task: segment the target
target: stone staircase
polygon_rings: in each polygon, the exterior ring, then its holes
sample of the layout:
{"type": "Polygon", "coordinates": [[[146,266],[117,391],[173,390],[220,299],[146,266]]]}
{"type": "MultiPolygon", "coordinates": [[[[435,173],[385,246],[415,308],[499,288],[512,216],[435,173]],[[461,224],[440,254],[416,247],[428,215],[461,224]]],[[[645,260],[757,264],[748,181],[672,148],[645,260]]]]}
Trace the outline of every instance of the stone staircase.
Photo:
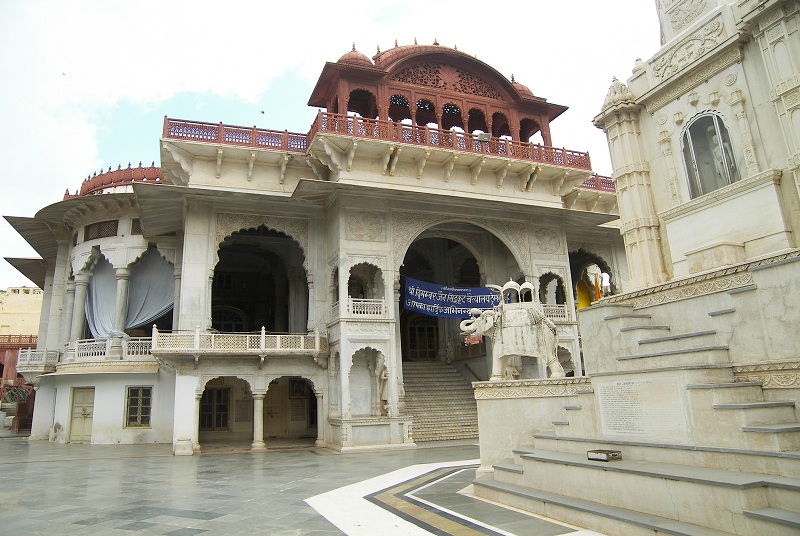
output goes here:
{"type": "Polygon", "coordinates": [[[412,434],[415,443],[452,440],[478,439],[477,411],[472,385],[453,366],[438,362],[403,362],[406,413],[413,417],[412,434]]]}
{"type": "MultiPolygon", "coordinates": [[[[651,316],[623,305],[610,305],[597,332],[587,336],[608,336],[615,351],[605,363],[608,368],[592,379],[593,387],[564,398],[561,409],[552,415],[551,430],[534,434],[531,444],[513,450],[513,457],[493,465],[493,471],[475,480],[475,492],[478,496],[610,534],[740,535],[745,534],[800,535],[800,421],[795,399],[781,399],[780,390],[765,390],[760,383],[735,381],[728,353],[729,332],[717,322],[734,309],[710,312],[709,318],[682,332],[653,320],[651,316]],[[672,440],[659,438],[655,432],[640,438],[609,439],[603,432],[599,387],[609,378],[635,382],[650,378],[654,386],[670,385],[668,399],[681,400],[688,436],[672,440]],[[587,460],[587,450],[620,450],[623,460],[607,462],[587,460]]],[[[642,388],[640,395],[649,399],[651,393],[642,388]]]]}

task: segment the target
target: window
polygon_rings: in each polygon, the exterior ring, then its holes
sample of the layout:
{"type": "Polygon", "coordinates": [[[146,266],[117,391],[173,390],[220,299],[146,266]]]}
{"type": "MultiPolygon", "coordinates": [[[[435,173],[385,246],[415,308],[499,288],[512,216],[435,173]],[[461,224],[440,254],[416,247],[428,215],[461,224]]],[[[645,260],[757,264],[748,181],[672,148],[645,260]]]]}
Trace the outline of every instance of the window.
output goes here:
{"type": "Polygon", "coordinates": [[[682,138],[684,160],[686,167],[691,197],[695,198],[728,185],[740,179],[732,149],[727,129],[719,116],[712,114],[699,117],[690,123],[682,138]]]}
{"type": "Polygon", "coordinates": [[[128,387],[126,419],[126,427],[135,427],[150,428],[150,423],[152,396],[152,387],[128,387]]]}
{"type": "Polygon", "coordinates": [[[87,241],[105,237],[116,236],[118,229],[118,220],[109,220],[107,221],[99,222],[91,224],[85,226],[84,231],[84,242],[87,241]]]}
{"type": "Polygon", "coordinates": [[[200,430],[204,430],[221,431],[229,429],[229,405],[230,389],[226,387],[224,388],[206,388],[202,396],[200,403],[200,430]]]}
{"type": "Polygon", "coordinates": [[[133,218],[131,221],[131,229],[130,234],[133,235],[143,235],[142,231],[141,220],[138,218],[133,218]]]}

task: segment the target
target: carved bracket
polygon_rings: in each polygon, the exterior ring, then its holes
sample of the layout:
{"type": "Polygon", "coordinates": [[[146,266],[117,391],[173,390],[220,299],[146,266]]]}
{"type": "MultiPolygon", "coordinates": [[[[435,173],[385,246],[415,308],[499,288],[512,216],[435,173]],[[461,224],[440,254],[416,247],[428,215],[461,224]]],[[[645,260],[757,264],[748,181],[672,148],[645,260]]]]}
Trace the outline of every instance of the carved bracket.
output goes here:
{"type": "Polygon", "coordinates": [[[219,147],[217,148],[216,159],[216,178],[219,179],[221,174],[221,166],[223,155],[223,148],[219,147]]]}
{"type": "Polygon", "coordinates": [[[400,155],[402,151],[402,147],[397,147],[392,156],[393,157],[389,166],[389,172],[390,176],[395,176],[395,169],[400,155]]]}
{"type": "Polygon", "coordinates": [[[447,182],[449,181],[453,168],[455,164],[458,159],[458,155],[452,153],[444,163],[444,181],[447,182]]]}
{"type": "Polygon", "coordinates": [[[486,157],[482,157],[470,166],[471,176],[471,185],[476,185],[478,177],[486,161],[486,157]]]}
{"type": "Polygon", "coordinates": [[[289,153],[285,153],[281,159],[280,164],[280,176],[279,180],[280,184],[284,184],[285,179],[285,175],[286,169],[288,164],[291,159],[291,155],[289,153]]]}
{"type": "Polygon", "coordinates": [[[248,171],[247,180],[250,181],[252,180],[253,169],[256,157],[256,151],[255,153],[254,151],[250,153],[248,160],[248,171]]]}
{"type": "Polygon", "coordinates": [[[505,164],[501,164],[495,171],[496,179],[496,186],[498,189],[502,187],[506,176],[511,166],[510,160],[506,160],[505,164]]]}
{"type": "Polygon", "coordinates": [[[382,175],[386,175],[388,168],[389,162],[393,152],[397,146],[391,144],[384,153],[381,158],[382,171],[382,175]]]}
{"type": "Polygon", "coordinates": [[[422,174],[426,163],[431,153],[431,150],[426,150],[423,155],[416,159],[417,173],[417,178],[418,180],[422,178],[422,174]]]}

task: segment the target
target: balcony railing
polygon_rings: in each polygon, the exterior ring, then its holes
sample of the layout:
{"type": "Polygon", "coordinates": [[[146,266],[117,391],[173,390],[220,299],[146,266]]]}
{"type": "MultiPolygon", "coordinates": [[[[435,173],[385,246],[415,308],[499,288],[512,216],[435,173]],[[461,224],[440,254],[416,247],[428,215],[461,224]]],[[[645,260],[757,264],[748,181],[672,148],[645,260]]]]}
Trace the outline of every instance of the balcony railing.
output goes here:
{"type": "Polygon", "coordinates": [[[192,141],[209,142],[224,145],[305,152],[307,148],[307,134],[293,133],[286,131],[280,131],[237,126],[172,119],[165,117],[163,131],[163,138],[192,141]]]}
{"type": "Polygon", "coordinates": [[[597,175],[593,175],[591,178],[583,182],[580,186],[581,188],[614,193],[615,191],[615,186],[613,180],[608,177],[597,175]]]}
{"type": "Polygon", "coordinates": [[[0,348],[8,347],[17,348],[23,346],[35,346],[37,342],[37,336],[35,335],[5,334],[7,335],[0,335],[0,348]]]}
{"type": "Polygon", "coordinates": [[[483,135],[467,133],[383,120],[337,114],[320,111],[307,137],[310,141],[318,133],[332,133],[349,136],[463,151],[518,159],[585,170],[591,170],[591,165],[588,153],[544,146],[494,137],[484,139],[483,135]]]}
{"type": "Polygon", "coordinates": [[[60,361],[62,363],[105,361],[111,352],[112,345],[117,341],[121,345],[122,359],[137,360],[152,359],[150,351],[151,340],[148,336],[143,338],[119,339],[88,339],[71,341],[65,345],[64,351],[60,361]]]}
{"type": "Polygon", "coordinates": [[[544,315],[554,321],[562,320],[561,321],[569,321],[569,312],[567,306],[562,304],[542,304],[544,315]]]}
{"type": "Polygon", "coordinates": [[[311,355],[315,356],[328,350],[327,337],[316,331],[305,334],[280,334],[268,333],[262,328],[261,332],[251,333],[221,333],[196,330],[190,331],[160,332],[154,326],[152,338],[152,353],[158,355],[166,354],[215,355],[228,355],[232,354],[260,356],[275,355],[311,355]]]}
{"type": "Polygon", "coordinates": [[[588,153],[527,143],[481,135],[375,119],[369,119],[320,111],[307,134],[228,125],[221,123],[208,123],[165,118],[162,137],[168,139],[207,142],[225,145],[302,152],[306,152],[309,143],[317,133],[329,133],[364,138],[455,150],[517,159],[590,171],[591,165],[588,153]]]}
{"type": "Polygon", "coordinates": [[[382,318],[386,318],[386,307],[383,299],[374,299],[354,298],[348,297],[348,301],[347,303],[349,316],[354,317],[361,317],[382,318]]]}
{"type": "Polygon", "coordinates": [[[23,373],[27,371],[42,372],[54,372],[59,359],[59,352],[55,350],[49,350],[28,348],[26,349],[21,349],[18,356],[17,365],[17,371],[23,373]]]}

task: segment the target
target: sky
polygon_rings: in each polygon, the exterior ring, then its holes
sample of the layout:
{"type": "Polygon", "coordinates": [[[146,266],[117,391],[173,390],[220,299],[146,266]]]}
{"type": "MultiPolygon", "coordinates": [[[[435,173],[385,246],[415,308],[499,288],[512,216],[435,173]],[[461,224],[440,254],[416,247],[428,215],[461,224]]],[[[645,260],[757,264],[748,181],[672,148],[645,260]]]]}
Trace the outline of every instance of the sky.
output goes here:
{"type": "MultiPolygon", "coordinates": [[[[480,0],[409,2],[360,0],[285,2],[230,0],[224,2],[164,0],[54,0],[0,0],[0,215],[33,217],[38,210],[61,200],[67,187],[73,193],[89,175],[111,167],[159,163],[159,140],[165,117],[307,133],[317,110],[306,103],[326,61],[335,62],[353,47],[370,57],[377,51],[399,45],[440,43],[477,57],[510,79],[512,75],[538,96],[570,108],[550,125],[554,146],[589,152],[595,173],[612,174],[605,135],[590,122],[599,111],[614,76],[625,82],[637,58],[652,58],[661,44],[655,2],[639,0],[573,0],[496,3],[480,0]]],[[[4,220],[0,220],[0,257],[38,257],[34,250],[4,220]]],[[[0,288],[34,285],[5,261],[0,259],[0,288]]]]}

